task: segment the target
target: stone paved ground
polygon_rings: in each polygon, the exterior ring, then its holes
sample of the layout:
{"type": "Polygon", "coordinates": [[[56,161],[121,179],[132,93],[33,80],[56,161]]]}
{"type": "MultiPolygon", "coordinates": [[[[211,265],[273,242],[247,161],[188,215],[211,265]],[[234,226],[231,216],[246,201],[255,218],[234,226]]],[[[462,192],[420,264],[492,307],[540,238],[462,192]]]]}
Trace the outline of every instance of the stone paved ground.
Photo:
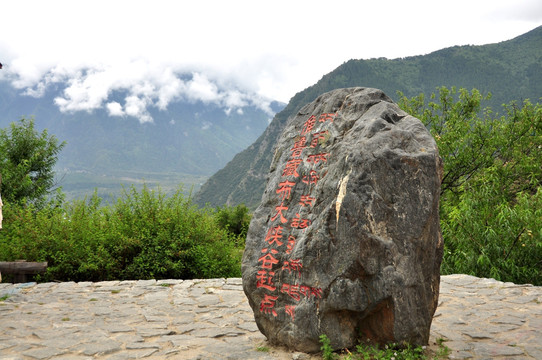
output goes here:
{"type": "MultiPolygon", "coordinates": [[[[290,352],[285,349],[269,346],[255,325],[251,310],[242,291],[240,279],[213,279],[207,280],[120,281],[91,283],[0,284],[0,317],[0,360],[15,359],[276,359],[314,360],[319,356],[290,352]]],[[[463,275],[442,276],[440,300],[431,331],[431,349],[435,349],[437,339],[444,339],[451,350],[450,359],[542,359],[542,287],[519,285],[463,275]]]]}

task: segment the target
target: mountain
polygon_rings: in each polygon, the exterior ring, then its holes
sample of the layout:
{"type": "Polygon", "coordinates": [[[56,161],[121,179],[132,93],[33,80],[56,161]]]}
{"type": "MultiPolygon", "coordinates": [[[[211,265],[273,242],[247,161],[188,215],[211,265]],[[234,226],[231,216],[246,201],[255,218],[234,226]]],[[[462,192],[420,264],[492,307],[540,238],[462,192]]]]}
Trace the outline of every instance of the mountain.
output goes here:
{"type": "Polygon", "coordinates": [[[282,111],[277,113],[270,125],[260,137],[246,149],[237,155],[222,169],[207,180],[195,197],[196,203],[217,206],[224,204],[232,205],[243,203],[254,209],[261,199],[273,153],[273,147],[281,133],[289,117],[295,115],[300,108],[321,94],[339,88],[361,86],[381,89],[394,100],[398,100],[397,92],[399,91],[410,97],[423,93],[430,94],[442,86],[472,89],[476,88],[484,94],[492,92],[492,99],[485,104],[500,112],[501,104],[529,99],[533,102],[539,101],[542,96],[542,26],[509,41],[479,46],[456,46],[440,50],[426,55],[395,59],[350,60],[323,77],[314,85],[296,94],[282,111]]]}
{"type": "MultiPolygon", "coordinates": [[[[37,130],[47,129],[48,133],[67,143],[60,155],[56,167],[58,180],[68,198],[78,198],[92,193],[96,187],[100,196],[107,198],[112,193],[118,193],[122,184],[146,182],[151,185],[159,185],[173,191],[181,183],[196,189],[212,174],[225,165],[234,155],[248,146],[265,130],[274,114],[285,106],[273,101],[267,111],[253,104],[229,110],[220,104],[197,101],[178,100],[169,103],[166,109],[148,106],[148,115],[154,120],[141,123],[135,118],[128,116],[111,116],[104,107],[90,111],[62,112],[55,103],[55,99],[62,97],[68,84],[56,83],[48,87],[41,97],[29,96],[3,82],[0,86],[0,129],[23,117],[34,116],[37,130]]],[[[120,90],[109,95],[108,101],[121,101],[131,95],[120,90]]]]}

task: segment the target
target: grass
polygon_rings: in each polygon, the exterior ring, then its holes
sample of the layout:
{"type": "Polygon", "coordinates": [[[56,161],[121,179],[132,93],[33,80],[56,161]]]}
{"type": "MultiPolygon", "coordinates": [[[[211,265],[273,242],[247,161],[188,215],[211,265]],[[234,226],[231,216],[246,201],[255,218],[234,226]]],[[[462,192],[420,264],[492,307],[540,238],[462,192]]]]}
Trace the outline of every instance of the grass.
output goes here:
{"type": "Polygon", "coordinates": [[[351,360],[426,360],[431,359],[436,360],[447,359],[451,349],[444,345],[445,340],[441,338],[437,339],[438,350],[434,354],[430,354],[425,346],[412,346],[408,344],[405,346],[399,346],[399,344],[391,344],[387,345],[382,348],[378,346],[361,344],[355,347],[355,353],[345,349],[342,355],[337,354],[332,347],[329,338],[325,335],[321,335],[320,340],[323,360],[336,360],[338,359],[351,360]]]}
{"type": "Polygon", "coordinates": [[[1,297],[0,296],[0,301],[4,301],[8,299],[9,297],[9,295],[7,294],[5,295],[1,297]]]}

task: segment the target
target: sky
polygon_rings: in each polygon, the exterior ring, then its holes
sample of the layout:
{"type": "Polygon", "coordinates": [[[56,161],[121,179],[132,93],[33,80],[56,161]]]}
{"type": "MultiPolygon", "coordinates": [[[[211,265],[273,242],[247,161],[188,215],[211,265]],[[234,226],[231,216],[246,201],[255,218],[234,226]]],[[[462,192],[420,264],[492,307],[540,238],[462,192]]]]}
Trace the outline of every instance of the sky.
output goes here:
{"type": "Polygon", "coordinates": [[[54,100],[62,112],[92,111],[99,108],[106,109],[111,116],[132,116],[143,122],[152,121],[148,108],[164,109],[173,101],[180,99],[219,104],[229,111],[251,104],[269,111],[269,100],[275,100],[287,103],[292,96],[317,82],[323,76],[350,59],[393,58],[421,55],[454,45],[480,45],[509,40],[542,25],[542,0],[462,0],[446,1],[424,0],[383,0],[379,1],[347,0],[259,0],[200,0],[196,1],[86,0],[0,1],[0,61],[4,66],[0,73],[0,86],[12,85],[25,95],[40,96],[55,83],[67,84],[62,94],[54,100]],[[126,94],[123,99],[112,99],[115,90],[126,94]]]}

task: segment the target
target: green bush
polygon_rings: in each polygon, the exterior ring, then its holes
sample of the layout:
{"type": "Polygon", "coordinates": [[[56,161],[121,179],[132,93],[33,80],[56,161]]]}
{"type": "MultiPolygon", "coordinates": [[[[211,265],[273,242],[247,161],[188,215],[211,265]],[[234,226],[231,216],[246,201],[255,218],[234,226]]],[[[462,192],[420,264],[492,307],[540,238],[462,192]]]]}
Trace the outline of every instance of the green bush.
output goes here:
{"type": "Polygon", "coordinates": [[[225,206],[217,208],[215,214],[218,224],[221,228],[229,231],[234,235],[239,237],[240,241],[244,243],[248,230],[251,218],[248,207],[246,207],[243,203],[234,207],[225,206]]]}
{"type": "Polygon", "coordinates": [[[520,105],[513,103],[504,106],[504,115],[498,116],[489,109],[482,109],[481,102],[486,99],[476,90],[471,91],[441,88],[437,95],[431,95],[427,103],[423,95],[409,99],[402,97],[400,104],[403,109],[423,121],[435,138],[444,164],[444,173],[441,194],[440,216],[445,248],[441,270],[443,274],[464,273],[480,277],[491,277],[497,280],[542,285],[542,146],[542,105],[525,101],[520,105]]]}
{"type": "Polygon", "coordinates": [[[207,209],[199,209],[184,197],[180,188],[172,197],[166,197],[161,191],[149,190],[146,186],[139,192],[133,187],[124,191],[123,196],[112,205],[101,207],[101,199],[94,195],[88,200],[76,201],[60,206],[57,202],[39,210],[31,205],[23,206],[7,203],[4,209],[5,217],[4,228],[0,233],[0,260],[7,261],[22,259],[29,261],[48,261],[48,271],[38,279],[44,281],[58,280],[65,281],[94,281],[120,279],[208,278],[240,276],[240,264],[243,248],[239,244],[237,236],[219,226],[214,212],[207,209]]]}

